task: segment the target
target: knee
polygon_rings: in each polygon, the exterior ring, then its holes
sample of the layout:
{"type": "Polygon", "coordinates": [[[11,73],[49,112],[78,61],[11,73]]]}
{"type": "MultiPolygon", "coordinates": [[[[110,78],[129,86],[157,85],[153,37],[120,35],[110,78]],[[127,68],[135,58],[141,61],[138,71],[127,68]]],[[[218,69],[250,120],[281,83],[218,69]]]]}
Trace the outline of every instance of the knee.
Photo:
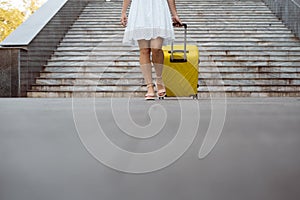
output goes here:
{"type": "Polygon", "coordinates": [[[163,55],[163,50],[159,48],[153,48],[151,49],[152,55],[157,56],[163,55]]]}
{"type": "Polygon", "coordinates": [[[149,48],[143,48],[141,49],[140,50],[140,54],[143,55],[150,55],[151,49],[149,48]]]}

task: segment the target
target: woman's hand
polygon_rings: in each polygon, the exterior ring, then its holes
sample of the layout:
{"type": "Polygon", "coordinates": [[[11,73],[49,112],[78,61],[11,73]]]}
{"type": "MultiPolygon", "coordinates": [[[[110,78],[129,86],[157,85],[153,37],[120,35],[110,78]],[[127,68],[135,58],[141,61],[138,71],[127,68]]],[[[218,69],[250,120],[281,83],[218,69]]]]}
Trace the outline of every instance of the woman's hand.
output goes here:
{"type": "Polygon", "coordinates": [[[168,4],[172,15],[172,20],[174,24],[177,24],[176,26],[180,26],[178,24],[180,24],[181,26],[182,23],[178,15],[177,14],[176,5],[175,0],[168,0],[168,4]]]}
{"type": "MultiPolygon", "coordinates": [[[[178,15],[173,15],[172,18],[173,23],[176,24],[180,24],[181,26],[182,23],[178,15]]],[[[175,25],[178,26],[180,25],[175,25]]]]}
{"type": "Polygon", "coordinates": [[[131,1],[132,0],[124,0],[123,3],[122,9],[121,14],[122,12],[121,16],[121,20],[120,18],[121,24],[124,28],[125,27],[127,26],[128,19],[126,13],[128,7],[131,1]]]}
{"type": "Polygon", "coordinates": [[[128,19],[126,14],[122,14],[121,19],[121,24],[124,28],[125,26],[126,28],[127,24],[128,19]]]}

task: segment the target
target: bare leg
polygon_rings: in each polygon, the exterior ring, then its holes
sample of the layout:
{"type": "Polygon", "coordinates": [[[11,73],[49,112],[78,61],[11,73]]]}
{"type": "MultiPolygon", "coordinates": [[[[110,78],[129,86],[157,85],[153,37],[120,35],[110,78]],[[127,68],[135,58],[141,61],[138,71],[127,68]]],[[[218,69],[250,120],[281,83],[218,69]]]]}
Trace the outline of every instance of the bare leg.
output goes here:
{"type": "Polygon", "coordinates": [[[152,77],[152,67],[150,59],[150,55],[151,51],[150,46],[150,41],[144,40],[139,40],[138,43],[139,43],[140,53],[140,66],[144,79],[145,83],[147,86],[147,90],[148,90],[147,94],[154,94],[153,82],[152,77]]]}
{"type": "Polygon", "coordinates": [[[155,69],[156,77],[156,82],[158,93],[159,96],[164,95],[159,93],[165,93],[165,89],[164,84],[162,78],[163,65],[164,59],[164,55],[162,49],[162,47],[163,39],[159,37],[160,38],[152,39],[151,42],[150,46],[151,44],[152,57],[152,61],[155,69]]]}

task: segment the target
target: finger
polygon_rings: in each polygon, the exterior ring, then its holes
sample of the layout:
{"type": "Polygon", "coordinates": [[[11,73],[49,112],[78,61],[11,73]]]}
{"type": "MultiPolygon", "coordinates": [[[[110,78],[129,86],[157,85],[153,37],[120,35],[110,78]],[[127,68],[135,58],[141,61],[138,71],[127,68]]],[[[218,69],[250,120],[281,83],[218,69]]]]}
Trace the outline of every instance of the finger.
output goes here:
{"type": "Polygon", "coordinates": [[[182,24],[182,23],[179,17],[176,17],[177,24],[178,22],[181,26],[182,24]]]}
{"type": "Polygon", "coordinates": [[[172,21],[176,24],[176,28],[177,27],[182,25],[182,23],[179,17],[178,16],[174,16],[172,20],[174,20],[172,21]]]}
{"type": "Polygon", "coordinates": [[[121,18],[121,22],[122,26],[124,26],[125,27],[127,23],[127,19],[125,18],[121,18]]]}

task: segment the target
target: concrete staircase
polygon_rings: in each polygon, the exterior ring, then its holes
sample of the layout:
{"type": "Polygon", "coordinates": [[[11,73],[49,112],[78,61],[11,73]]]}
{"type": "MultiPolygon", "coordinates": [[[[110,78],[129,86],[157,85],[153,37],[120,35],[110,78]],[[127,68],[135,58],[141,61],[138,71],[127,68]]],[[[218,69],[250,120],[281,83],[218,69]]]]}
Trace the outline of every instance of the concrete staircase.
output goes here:
{"type": "MultiPolygon", "coordinates": [[[[222,96],[224,95],[236,97],[300,96],[300,41],[287,29],[283,23],[272,14],[261,0],[177,0],[177,8],[182,20],[189,25],[188,34],[188,43],[198,45],[200,51],[199,78],[200,87],[198,89],[200,97],[208,97],[212,95],[222,96]]],[[[28,97],[70,97],[74,96],[85,97],[118,97],[143,96],[146,88],[142,87],[143,79],[139,67],[139,53],[137,47],[123,46],[121,43],[124,29],[120,25],[120,15],[122,0],[114,0],[104,3],[90,2],[68,32],[47,64],[28,93],[28,97]]],[[[182,41],[181,31],[176,29],[177,41],[182,41]]]]}

